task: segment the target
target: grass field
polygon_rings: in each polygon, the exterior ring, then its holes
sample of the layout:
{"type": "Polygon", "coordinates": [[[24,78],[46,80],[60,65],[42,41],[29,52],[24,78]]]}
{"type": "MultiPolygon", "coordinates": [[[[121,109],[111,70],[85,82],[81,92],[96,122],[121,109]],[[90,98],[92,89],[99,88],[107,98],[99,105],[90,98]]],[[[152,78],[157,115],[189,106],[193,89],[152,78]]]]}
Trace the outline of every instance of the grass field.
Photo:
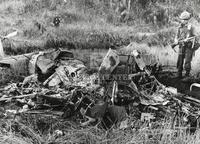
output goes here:
{"type": "Polygon", "coordinates": [[[116,47],[127,45],[132,41],[146,43],[150,46],[160,45],[161,46],[165,46],[171,43],[174,35],[174,27],[167,25],[161,28],[150,23],[146,23],[141,20],[131,25],[119,22],[119,16],[111,11],[102,10],[101,7],[88,8],[82,8],[80,1],[75,1],[71,3],[69,0],[66,3],[62,0],[57,1],[53,0],[48,1],[40,0],[36,1],[32,0],[28,1],[22,0],[11,0],[5,1],[1,0],[0,5],[0,16],[2,29],[0,31],[0,35],[5,35],[15,30],[18,30],[18,35],[9,40],[5,40],[3,43],[5,50],[7,54],[15,54],[31,52],[32,51],[50,48],[63,47],[81,49],[103,48],[116,47]],[[61,22],[59,27],[53,26],[53,18],[56,16],[61,17],[61,22]]]}
{"type": "MultiPolygon", "coordinates": [[[[176,26],[178,24],[175,19],[182,10],[186,9],[192,11],[196,17],[200,11],[199,8],[198,0],[176,0],[178,1],[169,0],[169,3],[165,3],[159,0],[157,4],[159,6],[158,10],[162,8],[167,11],[171,21],[161,25],[150,22],[146,22],[145,18],[151,16],[147,14],[153,12],[154,5],[148,2],[148,7],[143,4],[146,1],[139,0],[133,2],[139,2],[134,5],[130,14],[132,19],[127,22],[119,22],[119,14],[115,13],[104,6],[96,4],[94,0],[87,0],[90,2],[94,2],[93,5],[86,4],[81,0],[0,0],[0,35],[6,35],[16,30],[18,31],[18,35],[12,38],[3,41],[3,46],[7,55],[14,55],[48,49],[56,48],[60,47],[70,49],[78,56],[78,53],[82,52],[80,58],[86,61],[85,57],[88,57],[88,50],[92,53],[96,50],[100,49],[101,54],[107,51],[101,49],[116,48],[122,48],[133,42],[134,46],[150,50],[150,53],[154,54],[159,52],[160,61],[166,61],[166,65],[171,63],[175,64],[175,60],[176,54],[171,50],[169,50],[169,46],[173,41],[176,26]],[[52,22],[55,16],[61,17],[61,22],[59,27],[55,27],[52,22]]],[[[51,117],[43,117],[35,115],[24,115],[24,116],[0,120],[0,143],[11,144],[9,143],[22,144],[58,144],[62,143],[77,144],[92,144],[97,143],[108,144],[123,143],[130,144],[200,144],[200,131],[198,130],[193,134],[188,133],[188,130],[182,125],[175,129],[172,125],[172,121],[170,119],[158,121],[150,125],[146,123],[142,123],[133,117],[128,121],[131,123],[129,128],[122,130],[116,127],[109,130],[102,129],[99,125],[85,127],[81,127],[76,123],[68,122],[70,121],[51,117]],[[60,130],[65,133],[61,136],[57,136],[55,130],[60,130]]],[[[12,73],[3,71],[0,75],[0,84],[14,81],[15,77],[12,73]]],[[[128,53],[133,47],[125,49],[128,53]]],[[[0,107],[0,115],[2,114],[0,107]]]]}
{"type": "Polygon", "coordinates": [[[96,143],[109,144],[126,144],[163,144],[167,143],[172,144],[198,144],[200,141],[199,137],[200,132],[198,130],[194,133],[190,134],[188,129],[180,125],[175,127],[173,127],[171,120],[162,120],[155,122],[153,122],[149,125],[148,123],[142,122],[137,119],[132,117],[129,121],[130,125],[127,129],[121,129],[114,127],[108,130],[102,129],[98,123],[96,126],[81,127],[75,122],[54,118],[51,116],[27,115],[22,115],[19,120],[17,117],[15,120],[8,120],[2,119],[1,122],[0,143],[13,143],[26,144],[31,143],[38,144],[42,143],[51,144],[69,144],[73,143],[82,144],[92,144],[96,143]],[[58,134],[55,130],[60,130],[63,134],[58,134]]]}

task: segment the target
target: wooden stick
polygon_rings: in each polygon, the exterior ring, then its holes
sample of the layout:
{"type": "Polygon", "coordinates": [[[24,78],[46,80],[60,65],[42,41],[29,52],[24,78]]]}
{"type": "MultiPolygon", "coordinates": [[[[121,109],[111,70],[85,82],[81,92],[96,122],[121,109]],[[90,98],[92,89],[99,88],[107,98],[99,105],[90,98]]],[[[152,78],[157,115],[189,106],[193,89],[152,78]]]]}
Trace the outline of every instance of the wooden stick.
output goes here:
{"type": "Polygon", "coordinates": [[[5,101],[14,99],[18,99],[28,97],[32,97],[36,96],[36,93],[31,93],[33,94],[21,95],[13,97],[6,97],[0,98],[0,101],[5,101]]]}
{"type": "Polygon", "coordinates": [[[28,97],[32,97],[36,96],[37,93],[31,93],[33,94],[22,95],[16,96],[11,98],[16,98],[16,99],[28,97]]]}

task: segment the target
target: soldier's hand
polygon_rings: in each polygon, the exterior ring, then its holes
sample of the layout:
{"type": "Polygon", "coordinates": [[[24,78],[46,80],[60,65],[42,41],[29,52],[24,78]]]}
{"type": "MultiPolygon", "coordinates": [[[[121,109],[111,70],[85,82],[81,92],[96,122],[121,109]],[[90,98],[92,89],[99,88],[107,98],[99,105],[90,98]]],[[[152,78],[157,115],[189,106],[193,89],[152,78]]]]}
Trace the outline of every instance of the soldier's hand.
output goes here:
{"type": "Polygon", "coordinates": [[[174,44],[178,44],[178,39],[175,39],[174,42],[174,44]]]}
{"type": "Polygon", "coordinates": [[[188,41],[188,38],[187,38],[182,41],[186,42],[188,41]]]}

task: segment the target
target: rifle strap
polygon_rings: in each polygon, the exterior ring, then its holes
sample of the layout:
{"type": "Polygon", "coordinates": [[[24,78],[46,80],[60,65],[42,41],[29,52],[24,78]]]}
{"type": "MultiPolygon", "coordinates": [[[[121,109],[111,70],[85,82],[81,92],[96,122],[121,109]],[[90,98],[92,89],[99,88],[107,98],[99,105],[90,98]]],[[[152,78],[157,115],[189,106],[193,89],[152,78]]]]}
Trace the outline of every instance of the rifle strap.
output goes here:
{"type": "Polygon", "coordinates": [[[192,42],[192,49],[193,49],[195,44],[196,38],[194,38],[192,42]]]}

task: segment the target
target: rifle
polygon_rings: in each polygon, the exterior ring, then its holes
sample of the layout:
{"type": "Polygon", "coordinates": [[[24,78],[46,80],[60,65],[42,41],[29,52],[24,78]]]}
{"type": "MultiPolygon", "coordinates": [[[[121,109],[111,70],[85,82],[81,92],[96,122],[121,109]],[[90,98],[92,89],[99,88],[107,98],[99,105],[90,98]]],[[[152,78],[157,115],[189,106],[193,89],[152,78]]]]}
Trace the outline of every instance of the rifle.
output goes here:
{"type": "MultiPolygon", "coordinates": [[[[183,43],[189,41],[193,39],[195,40],[195,38],[200,36],[200,35],[196,36],[195,36],[188,38],[178,41],[178,43],[175,43],[171,45],[172,49],[174,50],[175,47],[181,43],[183,43]],[[187,41],[184,40],[188,39],[187,40],[187,41]]],[[[193,45],[192,48],[194,46],[194,42],[193,41],[193,45]]]]}

